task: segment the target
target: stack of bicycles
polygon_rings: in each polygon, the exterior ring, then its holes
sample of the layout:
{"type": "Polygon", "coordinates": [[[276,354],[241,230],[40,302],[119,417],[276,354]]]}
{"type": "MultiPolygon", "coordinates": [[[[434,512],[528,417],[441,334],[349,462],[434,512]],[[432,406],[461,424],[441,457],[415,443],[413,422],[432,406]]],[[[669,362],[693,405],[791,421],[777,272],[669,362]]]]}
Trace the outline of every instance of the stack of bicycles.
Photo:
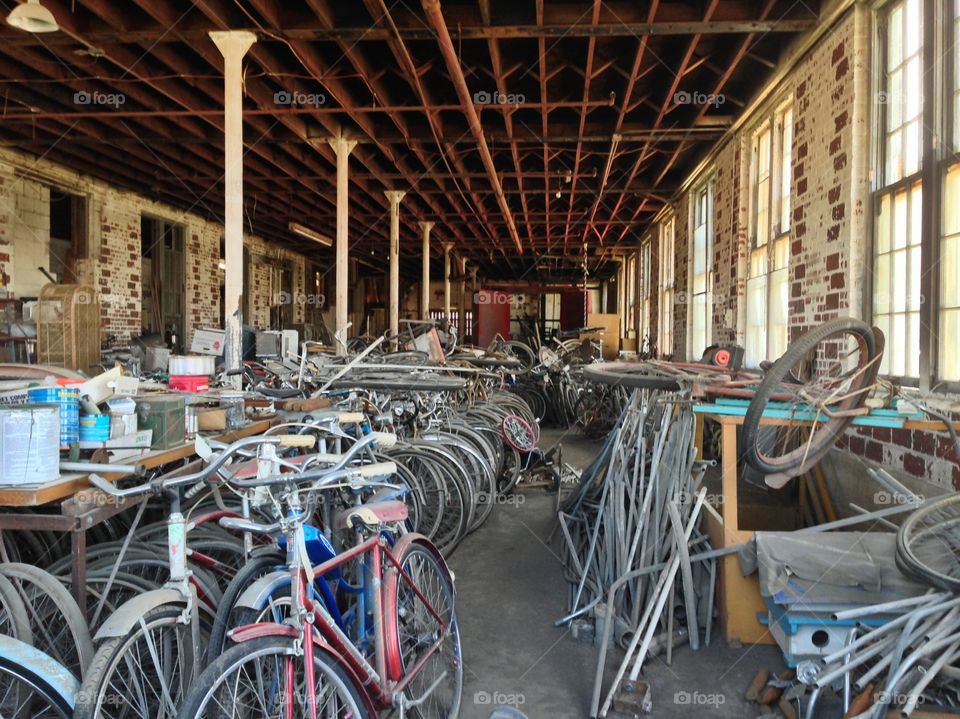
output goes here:
{"type": "MultiPolygon", "coordinates": [[[[66,587],[69,558],[49,562],[47,571],[19,564],[0,565],[0,654],[0,716],[29,717],[373,717],[388,709],[402,716],[452,717],[458,714],[463,678],[453,580],[438,547],[415,530],[430,513],[421,488],[387,453],[403,453],[395,434],[373,431],[364,414],[330,411],[311,422],[225,445],[197,440],[201,460],[122,489],[93,475],[90,481],[107,496],[143,498],[135,515],[110,529],[117,536],[89,550],[88,614],[84,618],[66,587]],[[162,516],[162,521],[141,523],[144,517],[162,516]]],[[[35,539],[38,562],[45,547],[35,539]]]]}

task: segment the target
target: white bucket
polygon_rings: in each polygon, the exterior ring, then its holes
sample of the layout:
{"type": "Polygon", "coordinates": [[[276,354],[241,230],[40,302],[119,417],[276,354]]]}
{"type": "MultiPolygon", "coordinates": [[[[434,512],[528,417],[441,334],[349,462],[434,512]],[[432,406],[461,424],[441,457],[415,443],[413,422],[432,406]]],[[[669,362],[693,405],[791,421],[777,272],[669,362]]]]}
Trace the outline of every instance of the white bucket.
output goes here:
{"type": "Polygon", "coordinates": [[[32,405],[0,406],[0,485],[14,485],[41,484],[59,478],[60,415],[56,405],[32,405]]]}

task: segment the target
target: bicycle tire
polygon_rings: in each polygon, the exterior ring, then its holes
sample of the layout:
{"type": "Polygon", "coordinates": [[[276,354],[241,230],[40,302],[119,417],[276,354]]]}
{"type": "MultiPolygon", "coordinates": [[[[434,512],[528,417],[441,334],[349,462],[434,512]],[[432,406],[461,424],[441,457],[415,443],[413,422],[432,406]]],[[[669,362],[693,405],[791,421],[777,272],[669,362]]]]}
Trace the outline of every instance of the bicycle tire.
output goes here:
{"type": "Polygon", "coordinates": [[[440,564],[431,549],[417,542],[407,543],[396,558],[399,565],[414,583],[412,588],[392,563],[384,579],[384,635],[389,638],[387,646],[388,672],[396,680],[423,658],[419,652],[431,647],[421,637],[435,635],[440,628],[436,619],[423,602],[424,598],[449,629],[449,642],[433,653],[418,675],[409,682],[407,692],[409,700],[419,698],[409,694],[424,676],[424,691],[439,679],[441,669],[449,674],[451,694],[448,703],[431,711],[442,684],[436,687],[424,703],[411,708],[408,715],[424,719],[455,719],[459,713],[463,688],[463,666],[462,649],[456,612],[454,591],[449,574],[440,564]],[[426,676],[427,667],[436,661],[440,665],[434,669],[432,676],[426,676]],[[405,641],[406,634],[411,641],[405,641]]]}
{"type": "Polygon", "coordinates": [[[51,659],[35,648],[8,636],[0,636],[0,716],[16,719],[36,718],[49,719],[69,719],[73,717],[75,699],[80,684],[66,668],[51,666],[51,659]],[[22,688],[18,690],[13,682],[22,683],[22,688]],[[13,709],[8,705],[12,698],[14,705],[13,709]]]}
{"type": "Polygon", "coordinates": [[[37,567],[19,563],[2,563],[0,567],[0,572],[13,584],[25,606],[30,618],[35,647],[65,666],[78,680],[82,680],[84,673],[94,654],[93,643],[86,620],[73,596],[53,575],[37,567]]]}
{"type": "Polygon", "coordinates": [[[950,528],[960,523],[960,494],[953,494],[930,500],[908,515],[898,530],[895,556],[898,567],[908,576],[936,588],[954,592],[960,591],[960,563],[955,562],[953,567],[947,567],[947,571],[935,569],[917,555],[917,549],[922,554],[929,554],[928,547],[931,543],[937,558],[945,560],[949,557],[955,558],[955,544],[958,534],[955,529],[950,539],[934,536],[934,531],[945,535],[950,528]]]}
{"type": "MultiPolygon", "coordinates": [[[[169,604],[157,607],[145,613],[139,622],[123,636],[110,638],[101,642],[81,686],[74,713],[74,719],[168,719],[175,715],[165,703],[164,686],[175,711],[181,704],[188,688],[185,684],[189,679],[179,665],[180,657],[187,657],[186,642],[192,641],[188,634],[192,628],[181,623],[182,605],[169,604]],[[141,657],[146,657],[166,676],[162,685],[139,684],[137,680],[147,681],[149,675],[133,668],[141,657]],[[151,632],[164,628],[172,628],[178,630],[170,637],[160,636],[160,643],[153,638],[144,641],[144,630],[151,632]],[[121,665],[133,671],[113,689],[113,678],[121,665]],[[138,707],[130,702],[138,699],[147,701],[138,707]],[[157,648],[159,643],[164,652],[162,658],[157,648]],[[163,666],[156,666],[158,659],[163,666]]],[[[197,661],[203,661],[202,647],[198,652],[197,661]]]]}
{"type": "Polygon", "coordinates": [[[210,634],[207,651],[207,662],[212,661],[222,653],[226,640],[226,633],[233,625],[230,621],[235,605],[241,594],[255,581],[266,574],[285,565],[285,558],[279,553],[271,553],[253,557],[239,570],[224,590],[223,597],[217,608],[210,634]]]}
{"type": "MultiPolygon", "coordinates": [[[[217,700],[221,708],[214,714],[208,714],[205,709],[220,687],[229,686],[228,678],[239,671],[243,665],[255,662],[254,671],[246,673],[263,675],[263,667],[269,667],[271,661],[293,657],[296,653],[293,638],[270,636],[244,642],[233,646],[211,664],[200,674],[185,700],[177,719],[203,719],[215,716],[219,719],[229,719],[233,715],[227,713],[229,701],[217,700]]],[[[355,679],[343,666],[341,660],[317,645],[314,649],[314,666],[338,693],[346,709],[333,715],[339,718],[376,719],[376,714],[369,700],[358,687],[355,679]]],[[[268,710],[263,700],[259,698],[260,712],[265,716],[286,716],[285,706],[272,707],[268,710]]],[[[291,714],[297,719],[309,716],[308,712],[294,712],[291,706],[291,714]]],[[[296,696],[299,692],[281,692],[277,696],[296,696]]]]}
{"type": "Polygon", "coordinates": [[[0,573],[0,634],[10,636],[32,647],[34,641],[28,613],[13,584],[4,576],[0,573]]]}
{"type": "MultiPolygon", "coordinates": [[[[805,445],[787,451],[778,457],[769,455],[763,450],[760,423],[768,404],[783,393],[784,382],[792,376],[795,367],[813,352],[820,344],[850,334],[859,341],[862,358],[858,368],[859,379],[854,380],[849,391],[863,390],[873,384],[878,370],[877,339],[882,346],[882,335],[875,335],[873,328],[857,319],[843,318],[824,323],[803,334],[790,344],[786,351],[767,371],[745,413],[742,430],[743,454],[748,465],[766,475],[790,476],[796,470],[810,467],[832,447],[839,436],[852,421],[852,417],[836,417],[820,423],[805,445]]],[[[862,405],[866,398],[866,392],[860,392],[838,403],[837,410],[850,410],[862,405]]]]}

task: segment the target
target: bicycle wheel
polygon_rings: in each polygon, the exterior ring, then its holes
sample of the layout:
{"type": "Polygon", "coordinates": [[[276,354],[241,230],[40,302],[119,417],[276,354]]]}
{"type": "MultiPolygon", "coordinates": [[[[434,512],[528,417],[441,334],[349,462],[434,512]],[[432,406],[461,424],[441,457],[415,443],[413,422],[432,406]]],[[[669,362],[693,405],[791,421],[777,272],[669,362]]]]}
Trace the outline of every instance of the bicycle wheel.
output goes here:
{"type": "Polygon", "coordinates": [[[255,581],[261,577],[285,566],[285,558],[279,552],[271,552],[267,554],[252,557],[237,573],[225,589],[222,600],[217,609],[210,635],[207,651],[207,661],[212,661],[222,653],[226,640],[226,634],[228,630],[237,625],[231,619],[235,605],[241,594],[255,581]]]}
{"type": "Polygon", "coordinates": [[[105,640],[99,647],[89,668],[79,694],[74,719],[173,719],[182,703],[193,673],[192,657],[198,663],[202,661],[201,647],[193,647],[192,626],[181,623],[183,606],[163,605],[147,612],[126,635],[105,640]]]}
{"type": "Polygon", "coordinates": [[[94,654],[92,639],[85,619],[72,595],[54,576],[36,567],[18,563],[0,563],[0,572],[12,583],[27,611],[34,640],[33,645],[67,668],[79,681],[82,677],[94,654]]]}
{"type": "Polygon", "coordinates": [[[898,530],[896,558],[898,566],[908,575],[931,586],[953,592],[960,591],[960,494],[953,494],[946,497],[931,500],[910,514],[898,530]]]}
{"type": "Polygon", "coordinates": [[[421,544],[412,542],[405,545],[396,558],[406,577],[392,564],[385,577],[384,632],[387,652],[388,672],[393,680],[399,680],[415,668],[443,637],[441,646],[427,658],[418,672],[409,679],[405,695],[408,700],[421,702],[409,709],[409,714],[424,719],[452,719],[458,716],[463,691],[463,665],[459,630],[454,604],[454,594],[449,575],[429,549],[421,544]]]}
{"type": "Polygon", "coordinates": [[[523,454],[527,454],[533,451],[536,446],[536,436],[531,426],[521,417],[517,415],[509,415],[501,422],[501,431],[505,442],[510,448],[523,454]]]}
{"type": "Polygon", "coordinates": [[[22,642],[32,646],[33,640],[30,618],[25,606],[13,584],[4,576],[0,573],[0,634],[12,637],[22,642]]]}
{"type": "Polygon", "coordinates": [[[844,318],[825,323],[801,335],[768,370],[746,412],[742,432],[744,458],[751,467],[766,475],[776,475],[769,480],[774,483],[802,473],[815,464],[832,446],[854,417],[853,413],[863,406],[877,375],[883,344],[883,334],[858,320],[844,318]],[[785,418],[803,420],[780,427],[772,435],[761,432],[761,420],[769,410],[774,410],[785,418]]]}
{"type": "MultiPolygon", "coordinates": [[[[284,637],[264,637],[239,644],[229,649],[201,673],[185,700],[178,719],[299,719],[311,716],[310,693],[306,684],[305,660],[298,653],[293,639],[284,637]]],[[[314,656],[316,716],[326,719],[374,719],[376,714],[355,683],[336,658],[317,646],[314,656]]]]}
{"type": "Polygon", "coordinates": [[[7,636],[0,636],[0,716],[12,719],[71,719],[79,683],[66,668],[59,666],[48,656],[29,645],[7,636]]]}

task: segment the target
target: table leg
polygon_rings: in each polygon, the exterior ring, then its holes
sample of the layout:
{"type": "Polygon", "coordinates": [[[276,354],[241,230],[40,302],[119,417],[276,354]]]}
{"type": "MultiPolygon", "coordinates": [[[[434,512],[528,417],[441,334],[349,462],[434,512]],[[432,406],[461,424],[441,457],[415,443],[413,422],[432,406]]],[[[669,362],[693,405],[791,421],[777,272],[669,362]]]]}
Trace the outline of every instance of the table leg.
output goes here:
{"type": "Polygon", "coordinates": [[[87,617],[86,572],[86,530],[82,526],[71,531],[71,555],[73,559],[71,570],[71,575],[73,594],[83,616],[87,617]]]}

